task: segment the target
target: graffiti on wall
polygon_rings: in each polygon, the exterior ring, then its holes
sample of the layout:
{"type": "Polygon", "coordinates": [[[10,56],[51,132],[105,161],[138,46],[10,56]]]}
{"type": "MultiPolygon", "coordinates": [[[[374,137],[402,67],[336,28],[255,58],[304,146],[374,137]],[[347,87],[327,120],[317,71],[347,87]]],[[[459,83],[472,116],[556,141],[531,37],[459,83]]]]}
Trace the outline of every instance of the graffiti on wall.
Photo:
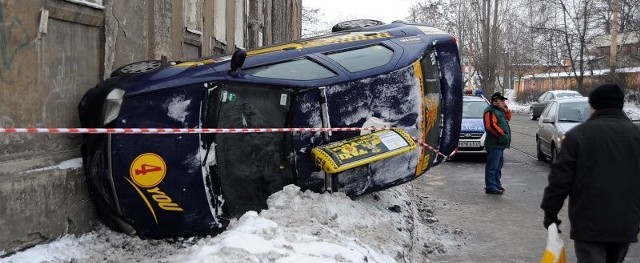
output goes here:
{"type": "Polygon", "coordinates": [[[26,29],[19,20],[10,20],[4,17],[5,7],[3,3],[0,3],[0,57],[2,60],[2,65],[4,69],[9,70],[13,61],[19,52],[29,45],[29,35],[26,29]],[[18,44],[13,47],[9,46],[14,41],[18,44]],[[18,38],[13,39],[14,36],[18,36],[18,38]]]}

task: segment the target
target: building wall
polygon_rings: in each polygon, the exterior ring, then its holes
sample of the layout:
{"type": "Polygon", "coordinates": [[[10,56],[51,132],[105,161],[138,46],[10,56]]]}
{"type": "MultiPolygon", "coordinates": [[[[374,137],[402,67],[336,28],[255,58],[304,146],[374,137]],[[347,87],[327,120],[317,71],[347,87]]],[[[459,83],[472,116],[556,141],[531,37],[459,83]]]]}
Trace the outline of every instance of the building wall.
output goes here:
{"type": "MultiPolygon", "coordinates": [[[[254,47],[287,41],[301,37],[301,0],[145,0],[127,1],[105,0],[42,0],[0,1],[0,127],[79,127],[77,105],[85,91],[109,76],[114,69],[133,62],[154,59],[183,60],[223,53],[231,53],[237,47],[254,47]],[[215,1],[224,1],[226,8],[218,22],[224,19],[226,36],[222,49],[215,49],[215,1]],[[244,43],[234,43],[240,38],[244,43]]],[[[0,133],[0,237],[0,256],[28,246],[66,234],[81,234],[95,228],[97,222],[93,205],[88,195],[80,165],[59,165],[79,162],[81,135],[39,134],[16,134],[0,133]]]]}

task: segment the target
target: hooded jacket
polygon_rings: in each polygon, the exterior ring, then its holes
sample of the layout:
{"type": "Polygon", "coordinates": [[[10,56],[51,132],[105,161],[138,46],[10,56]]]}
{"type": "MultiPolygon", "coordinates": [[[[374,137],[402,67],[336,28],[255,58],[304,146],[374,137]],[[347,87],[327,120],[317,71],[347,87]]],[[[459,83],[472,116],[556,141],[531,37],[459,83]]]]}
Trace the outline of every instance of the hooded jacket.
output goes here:
{"type": "Polygon", "coordinates": [[[558,160],[551,165],[551,169],[548,179],[550,184],[545,188],[541,207],[546,213],[557,214],[563,205],[565,198],[569,195],[569,217],[571,224],[570,236],[573,240],[592,242],[636,242],[640,221],[640,129],[631,122],[621,110],[612,108],[598,110],[585,122],[575,127],[565,135],[558,160]]]}

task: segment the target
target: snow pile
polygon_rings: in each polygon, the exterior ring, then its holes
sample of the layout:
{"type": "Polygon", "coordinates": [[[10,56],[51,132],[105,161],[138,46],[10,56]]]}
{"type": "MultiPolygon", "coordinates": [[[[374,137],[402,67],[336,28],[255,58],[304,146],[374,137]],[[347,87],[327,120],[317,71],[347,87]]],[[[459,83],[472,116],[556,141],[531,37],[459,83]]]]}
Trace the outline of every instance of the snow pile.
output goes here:
{"type": "Polygon", "coordinates": [[[269,209],[261,212],[250,211],[231,223],[226,231],[215,237],[197,237],[173,240],[143,240],[102,228],[79,237],[68,235],[48,244],[43,244],[0,260],[0,262],[110,262],[270,262],[286,263],[291,262],[401,262],[412,253],[413,232],[415,228],[412,209],[409,200],[410,185],[406,184],[353,200],[341,193],[327,194],[300,191],[299,187],[290,185],[268,198],[269,209]]]}
{"type": "Polygon", "coordinates": [[[38,172],[56,169],[63,169],[61,170],[68,169],[74,169],[81,168],[82,166],[82,158],[75,158],[73,159],[67,160],[60,163],[56,165],[40,168],[20,172],[21,174],[24,173],[38,172]]]}
{"type": "Polygon", "coordinates": [[[528,113],[530,109],[530,104],[524,104],[526,105],[519,104],[516,100],[516,98],[515,93],[513,89],[505,89],[504,92],[504,96],[509,99],[506,102],[506,103],[510,110],[514,113],[528,113]]]}

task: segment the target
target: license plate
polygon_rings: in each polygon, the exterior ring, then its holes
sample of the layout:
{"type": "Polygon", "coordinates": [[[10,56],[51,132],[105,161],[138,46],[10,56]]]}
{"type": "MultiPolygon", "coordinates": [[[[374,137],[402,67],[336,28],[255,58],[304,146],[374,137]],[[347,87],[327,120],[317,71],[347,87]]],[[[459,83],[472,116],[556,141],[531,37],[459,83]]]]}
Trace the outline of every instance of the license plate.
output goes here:
{"type": "Polygon", "coordinates": [[[480,147],[480,141],[459,141],[458,147],[462,148],[465,147],[480,147]]]}

